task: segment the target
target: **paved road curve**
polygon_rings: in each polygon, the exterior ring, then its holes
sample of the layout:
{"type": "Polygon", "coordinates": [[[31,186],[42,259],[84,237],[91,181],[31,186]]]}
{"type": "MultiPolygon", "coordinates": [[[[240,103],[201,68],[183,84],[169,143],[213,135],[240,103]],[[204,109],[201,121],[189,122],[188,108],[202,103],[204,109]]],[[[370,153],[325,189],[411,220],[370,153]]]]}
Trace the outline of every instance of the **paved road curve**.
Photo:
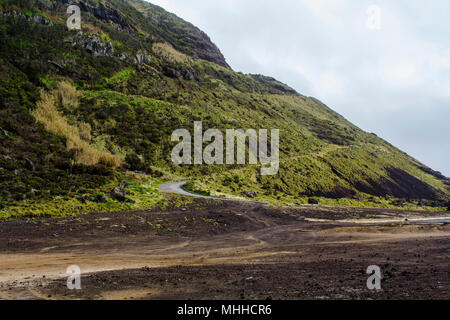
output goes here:
{"type": "Polygon", "coordinates": [[[187,196],[205,198],[211,199],[228,200],[234,200],[232,199],[218,198],[214,197],[201,195],[192,193],[182,189],[182,186],[186,184],[188,182],[186,181],[182,181],[180,182],[176,182],[164,184],[163,184],[157,187],[162,191],[174,193],[187,196]]]}
{"type": "Polygon", "coordinates": [[[174,193],[187,196],[194,197],[212,199],[225,201],[246,202],[250,202],[255,203],[264,204],[265,202],[251,200],[245,199],[237,199],[223,198],[207,196],[202,195],[189,192],[183,189],[181,187],[187,183],[187,181],[182,181],[180,182],[174,182],[161,185],[157,187],[162,191],[174,193]]]}

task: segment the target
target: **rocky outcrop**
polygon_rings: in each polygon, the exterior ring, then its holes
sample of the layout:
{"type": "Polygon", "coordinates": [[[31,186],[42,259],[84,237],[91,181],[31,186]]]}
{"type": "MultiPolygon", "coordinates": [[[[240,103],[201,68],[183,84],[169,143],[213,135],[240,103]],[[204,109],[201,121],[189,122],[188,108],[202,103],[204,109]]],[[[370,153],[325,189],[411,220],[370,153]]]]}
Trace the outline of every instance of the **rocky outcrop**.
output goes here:
{"type": "Polygon", "coordinates": [[[121,202],[125,202],[126,200],[126,191],[120,188],[114,188],[111,192],[111,197],[116,200],[121,202]]]}
{"type": "Polygon", "coordinates": [[[53,23],[50,21],[42,17],[42,16],[37,15],[33,17],[32,20],[34,23],[41,24],[47,26],[53,26],[53,23]]]}
{"type": "Polygon", "coordinates": [[[98,3],[95,7],[88,1],[81,0],[73,3],[79,6],[80,10],[91,14],[98,19],[111,25],[115,26],[119,30],[131,34],[137,34],[135,28],[130,24],[126,20],[117,10],[111,7],[107,7],[102,3],[98,3]]]}
{"type": "Polygon", "coordinates": [[[65,39],[66,42],[72,43],[73,46],[80,46],[91,54],[95,56],[115,57],[123,61],[128,61],[137,65],[144,65],[151,64],[152,59],[150,54],[143,50],[141,50],[134,54],[124,52],[120,53],[116,53],[114,49],[113,44],[109,41],[104,42],[101,38],[96,35],[92,34],[86,34],[82,32],[78,32],[76,35],[65,39]]]}
{"type": "Polygon", "coordinates": [[[160,7],[144,1],[138,0],[127,0],[127,2],[134,6],[137,10],[141,12],[148,18],[148,22],[151,26],[157,36],[169,43],[177,50],[192,57],[201,59],[213,62],[226,68],[230,68],[220,50],[211,40],[208,35],[190,23],[173,14],[166,11],[160,7]]]}
{"type": "Polygon", "coordinates": [[[101,56],[114,57],[114,51],[112,43],[108,41],[104,43],[98,36],[91,34],[87,35],[82,32],[78,32],[74,37],[66,39],[67,42],[71,42],[74,46],[79,45],[90,53],[96,56],[101,56]]]}
{"type": "Polygon", "coordinates": [[[0,18],[4,19],[11,18],[17,23],[17,22],[22,21],[28,21],[33,23],[42,25],[47,26],[53,26],[53,23],[47,19],[39,15],[36,15],[31,17],[20,12],[12,11],[10,12],[0,12],[0,18]]]}
{"type": "Polygon", "coordinates": [[[136,54],[133,58],[133,60],[135,64],[140,64],[147,63],[151,61],[151,56],[145,52],[141,51],[140,51],[136,53],[136,54]]]}
{"type": "Polygon", "coordinates": [[[274,89],[274,90],[284,92],[282,93],[296,94],[296,91],[285,84],[282,83],[272,77],[270,77],[262,75],[257,75],[251,74],[250,76],[254,78],[256,80],[274,89]]]}
{"type": "Polygon", "coordinates": [[[242,191],[242,194],[247,197],[251,198],[255,198],[257,196],[257,192],[252,190],[253,191],[242,191]]]}

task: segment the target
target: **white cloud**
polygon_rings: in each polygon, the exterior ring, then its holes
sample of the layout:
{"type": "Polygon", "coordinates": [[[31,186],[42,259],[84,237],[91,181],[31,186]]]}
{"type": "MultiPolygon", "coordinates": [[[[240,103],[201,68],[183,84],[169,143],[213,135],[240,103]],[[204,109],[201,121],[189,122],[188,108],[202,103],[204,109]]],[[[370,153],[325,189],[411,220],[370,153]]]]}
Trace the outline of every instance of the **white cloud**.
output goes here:
{"type": "Polygon", "coordinates": [[[323,23],[329,24],[335,26],[342,27],[344,24],[343,16],[336,14],[336,11],[342,10],[346,5],[347,1],[343,0],[299,0],[301,4],[308,8],[317,18],[321,19],[323,23]]]}
{"type": "Polygon", "coordinates": [[[396,58],[391,60],[385,61],[381,63],[379,68],[382,81],[383,81],[391,86],[405,86],[416,84],[418,81],[418,69],[419,67],[417,62],[413,60],[408,60],[396,58]]]}

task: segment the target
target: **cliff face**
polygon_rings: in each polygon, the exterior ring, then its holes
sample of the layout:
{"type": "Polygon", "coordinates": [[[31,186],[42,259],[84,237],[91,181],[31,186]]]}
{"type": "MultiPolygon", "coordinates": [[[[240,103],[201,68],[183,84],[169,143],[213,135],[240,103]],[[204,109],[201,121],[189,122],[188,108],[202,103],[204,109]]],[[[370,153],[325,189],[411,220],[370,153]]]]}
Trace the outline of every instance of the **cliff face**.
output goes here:
{"type": "Polygon", "coordinates": [[[213,62],[224,67],[229,68],[224,57],[218,48],[211,40],[208,35],[190,23],[183,20],[173,14],[169,13],[162,8],[145,1],[137,0],[126,0],[131,4],[147,18],[153,27],[164,40],[168,42],[176,49],[192,57],[202,59],[213,62]]]}
{"type": "Polygon", "coordinates": [[[429,199],[428,204],[438,205],[448,200],[450,180],[415,160],[375,135],[364,132],[316,99],[303,96],[288,86],[270,77],[233,72],[218,49],[201,30],[159,7],[137,0],[87,0],[69,1],[81,8],[82,31],[69,31],[66,27],[68,0],[0,0],[0,201],[3,207],[15,201],[40,201],[62,197],[71,198],[104,192],[104,188],[132,170],[157,180],[163,175],[175,175],[192,179],[196,188],[203,188],[207,191],[242,195],[242,191],[253,190],[259,197],[303,204],[311,196],[324,197],[325,203],[380,205],[419,203],[421,198],[429,199]],[[174,144],[170,139],[173,130],[180,128],[192,129],[194,121],[202,121],[204,129],[215,128],[222,130],[231,128],[280,129],[280,167],[278,175],[266,177],[259,174],[259,168],[253,165],[175,166],[169,158],[174,144]],[[44,116],[52,117],[65,125],[65,129],[54,128],[44,116]]]}
{"type": "MultiPolygon", "coordinates": [[[[220,51],[217,47],[206,34],[193,25],[155,5],[141,0],[91,1],[79,0],[81,1],[71,1],[70,4],[78,4],[83,12],[89,13],[97,19],[115,26],[122,31],[136,36],[143,32],[151,34],[152,38],[162,40],[171,44],[175,49],[192,57],[213,62],[224,67],[229,68],[229,67],[220,51]]],[[[61,0],[62,3],[68,3],[64,0],[61,0]]]]}

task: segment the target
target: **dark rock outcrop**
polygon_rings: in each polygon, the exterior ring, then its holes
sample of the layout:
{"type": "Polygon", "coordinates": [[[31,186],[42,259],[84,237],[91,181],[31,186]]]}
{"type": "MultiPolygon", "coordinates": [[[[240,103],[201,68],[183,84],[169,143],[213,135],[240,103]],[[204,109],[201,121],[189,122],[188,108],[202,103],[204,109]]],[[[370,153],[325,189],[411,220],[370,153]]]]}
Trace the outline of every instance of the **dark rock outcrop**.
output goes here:
{"type": "Polygon", "coordinates": [[[126,191],[120,188],[114,188],[111,192],[111,196],[112,198],[121,202],[125,202],[127,200],[126,197],[126,191]]]}
{"type": "Polygon", "coordinates": [[[102,41],[98,36],[92,34],[86,35],[82,32],[78,32],[74,37],[66,39],[67,42],[71,42],[74,46],[79,45],[90,53],[96,56],[101,56],[114,57],[114,51],[112,43],[108,41],[104,43],[102,41]]]}
{"type": "Polygon", "coordinates": [[[252,190],[253,191],[242,191],[242,194],[246,196],[247,197],[251,198],[255,198],[257,196],[257,192],[252,190]]]}
{"type": "Polygon", "coordinates": [[[100,194],[96,196],[95,201],[95,202],[100,203],[107,203],[107,197],[104,195],[100,194]]]}

